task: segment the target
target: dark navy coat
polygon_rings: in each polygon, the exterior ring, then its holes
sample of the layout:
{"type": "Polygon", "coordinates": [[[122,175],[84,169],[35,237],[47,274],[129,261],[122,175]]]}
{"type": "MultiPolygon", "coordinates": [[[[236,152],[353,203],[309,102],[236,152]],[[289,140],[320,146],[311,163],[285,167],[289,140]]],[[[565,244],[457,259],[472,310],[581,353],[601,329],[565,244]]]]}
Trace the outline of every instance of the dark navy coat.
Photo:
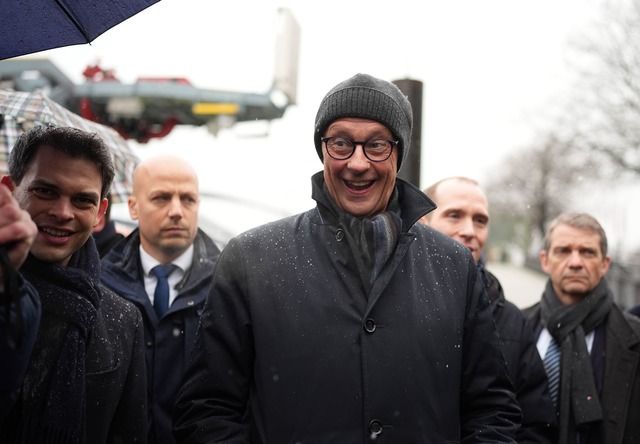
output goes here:
{"type": "Polygon", "coordinates": [[[30,284],[20,278],[21,283],[20,290],[20,303],[21,307],[20,314],[22,318],[22,331],[19,327],[18,314],[15,304],[11,304],[11,310],[8,319],[6,315],[6,302],[7,294],[0,292],[0,360],[2,364],[0,368],[0,419],[10,410],[17,398],[36,338],[41,318],[41,306],[38,293],[30,284]],[[11,336],[17,342],[14,347],[10,346],[5,337],[8,331],[11,336]]]}
{"type": "Polygon", "coordinates": [[[149,443],[175,443],[171,430],[172,410],[193,343],[196,330],[210,284],[215,263],[220,253],[219,249],[200,228],[194,241],[194,256],[192,265],[178,285],[178,295],[162,319],[158,319],[144,287],[139,255],[140,237],[137,229],[112,249],[102,260],[102,281],[116,293],[135,304],[142,314],[145,328],[145,348],[146,354],[149,421],[149,443]]]}

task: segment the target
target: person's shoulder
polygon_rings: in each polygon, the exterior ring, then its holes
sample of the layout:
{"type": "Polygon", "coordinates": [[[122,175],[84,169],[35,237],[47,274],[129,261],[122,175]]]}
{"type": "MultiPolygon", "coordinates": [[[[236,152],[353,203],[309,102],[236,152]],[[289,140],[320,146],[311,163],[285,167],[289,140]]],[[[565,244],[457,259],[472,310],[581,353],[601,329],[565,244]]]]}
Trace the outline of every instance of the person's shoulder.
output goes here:
{"type": "Polygon", "coordinates": [[[100,286],[101,298],[101,311],[110,317],[135,321],[136,325],[142,318],[138,308],[132,303],[117,294],[101,282],[100,286]]]}
{"type": "Polygon", "coordinates": [[[202,228],[198,227],[196,236],[194,240],[194,244],[201,243],[201,247],[196,249],[197,253],[214,260],[219,256],[221,249],[216,243],[202,228]]]}
{"type": "Polygon", "coordinates": [[[429,226],[420,222],[416,222],[411,229],[419,240],[427,244],[429,248],[441,249],[447,251],[462,251],[467,253],[470,255],[469,249],[456,240],[429,226]]]}
{"type": "Polygon", "coordinates": [[[503,310],[510,316],[514,318],[519,319],[526,321],[526,317],[522,310],[518,307],[512,302],[504,298],[503,303],[503,310]]]}
{"type": "Polygon", "coordinates": [[[122,262],[132,249],[134,254],[137,254],[139,243],[139,236],[136,228],[136,230],[127,236],[121,239],[101,257],[101,261],[103,268],[108,265],[113,264],[117,264],[118,267],[122,266],[122,262]]]}
{"type": "Polygon", "coordinates": [[[294,233],[315,210],[313,209],[305,212],[289,216],[265,223],[249,229],[232,238],[231,241],[244,243],[245,242],[254,240],[261,241],[266,238],[270,238],[286,236],[294,233]]]}
{"type": "Polygon", "coordinates": [[[529,322],[534,321],[538,314],[539,314],[540,308],[540,302],[538,302],[533,305],[522,309],[521,310],[525,317],[529,322]]]}
{"type": "Polygon", "coordinates": [[[504,335],[510,338],[516,339],[520,342],[533,341],[532,312],[531,317],[513,303],[504,299],[500,305],[500,310],[494,310],[494,316],[499,332],[504,335]]]}
{"type": "Polygon", "coordinates": [[[626,313],[637,316],[640,316],[640,304],[633,306],[630,308],[626,310],[626,313]]]}
{"type": "Polygon", "coordinates": [[[640,349],[640,319],[636,316],[624,311],[614,302],[613,306],[607,318],[607,329],[609,333],[618,338],[623,343],[631,345],[636,349],[640,349]]]}
{"type": "Polygon", "coordinates": [[[415,232],[418,237],[427,242],[433,245],[442,246],[446,248],[453,246],[462,245],[456,241],[452,238],[433,228],[427,225],[420,222],[418,222],[413,225],[411,229],[415,232]]]}
{"type": "Polygon", "coordinates": [[[640,317],[629,312],[625,312],[620,309],[616,304],[615,306],[620,312],[622,316],[627,323],[639,337],[640,339],[640,317]]]}
{"type": "Polygon", "coordinates": [[[483,271],[486,276],[487,280],[491,282],[495,282],[501,289],[501,285],[499,279],[484,266],[483,267],[483,271]]]}
{"type": "Polygon", "coordinates": [[[624,316],[627,321],[632,327],[636,332],[640,332],[640,319],[638,316],[628,313],[624,313],[624,316]]]}

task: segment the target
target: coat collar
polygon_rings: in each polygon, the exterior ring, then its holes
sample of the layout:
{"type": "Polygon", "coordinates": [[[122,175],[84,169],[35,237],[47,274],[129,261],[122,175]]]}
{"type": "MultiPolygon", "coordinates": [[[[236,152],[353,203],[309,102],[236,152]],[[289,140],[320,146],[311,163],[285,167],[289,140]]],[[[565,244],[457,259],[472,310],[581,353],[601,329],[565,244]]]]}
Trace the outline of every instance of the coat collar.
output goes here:
{"type": "MultiPolygon", "coordinates": [[[[214,264],[220,253],[220,251],[213,241],[199,228],[193,244],[194,248],[194,252],[192,266],[185,272],[185,276],[178,285],[178,289],[182,291],[199,284],[204,279],[211,275],[214,264]]],[[[139,274],[140,270],[139,257],[140,237],[138,228],[136,228],[126,239],[111,250],[103,260],[103,263],[106,262],[112,263],[114,267],[121,270],[135,282],[139,281],[139,274]]]]}
{"type": "MultiPolygon", "coordinates": [[[[400,212],[400,216],[402,220],[402,232],[405,233],[423,216],[436,208],[436,205],[420,190],[410,183],[399,178],[396,178],[396,188],[399,194],[400,212]]],[[[328,201],[329,198],[323,193],[324,179],[324,173],[321,171],[312,176],[312,197],[317,203],[322,216],[333,223],[337,222],[337,215],[331,210],[331,206],[328,201]]]]}

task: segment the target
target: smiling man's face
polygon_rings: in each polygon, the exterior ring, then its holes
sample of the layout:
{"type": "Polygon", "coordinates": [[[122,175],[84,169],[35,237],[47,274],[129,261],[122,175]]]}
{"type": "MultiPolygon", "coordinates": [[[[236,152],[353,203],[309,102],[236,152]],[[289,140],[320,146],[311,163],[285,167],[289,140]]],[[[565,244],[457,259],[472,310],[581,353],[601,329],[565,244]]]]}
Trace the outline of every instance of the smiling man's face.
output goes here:
{"type": "MultiPolygon", "coordinates": [[[[387,160],[380,162],[372,162],[364,154],[362,145],[357,146],[352,156],[344,160],[337,160],[329,156],[323,142],[324,176],[329,193],[338,207],[345,212],[358,217],[372,217],[385,211],[395,185],[397,172],[398,149],[394,148],[391,155],[387,160]]],[[[364,141],[377,138],[393,140],[392,132],[384,125],[376,121],[360,118],[341,118],[331,123],[326,130],[325,137],[347,137],[357,141],[364,141]]]]}
{"type": "Polygon", "coordinates": [[[22,208],[28,212],[38,228],[38,234],[29,252],[40,260],[66,266],[71,256],[84,245],[96,225],[106,210],[108,203],[106,198],[101,199],[102,177],[98,166],[90,160],[72,157],[48,145],[43,145],[38,148],[19,185],[12,183],[14,196],[22,208]]]}

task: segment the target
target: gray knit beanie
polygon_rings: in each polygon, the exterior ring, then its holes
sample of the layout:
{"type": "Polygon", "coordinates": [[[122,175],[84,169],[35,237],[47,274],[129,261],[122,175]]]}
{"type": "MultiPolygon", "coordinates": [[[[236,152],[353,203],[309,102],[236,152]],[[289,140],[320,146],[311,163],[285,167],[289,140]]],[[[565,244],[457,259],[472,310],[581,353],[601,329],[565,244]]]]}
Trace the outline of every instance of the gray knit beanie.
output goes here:
{"type": "Polygon", "coordinates": [[[321,103],[316,116],[314,139],[316,150],[321,160],[323,159],[322,146],[321,140],[328,126],[335,120],[346,117],[356,117],[370,119],[380,122],[390,129],[394,136],[399,140],[398,148],[398,171],[410,148],[413,117],[411,104],[397,86],[387,81],[376,78],[366,74],[357,74],[349,79],[340,83],[328,92],[321,103]]]}

